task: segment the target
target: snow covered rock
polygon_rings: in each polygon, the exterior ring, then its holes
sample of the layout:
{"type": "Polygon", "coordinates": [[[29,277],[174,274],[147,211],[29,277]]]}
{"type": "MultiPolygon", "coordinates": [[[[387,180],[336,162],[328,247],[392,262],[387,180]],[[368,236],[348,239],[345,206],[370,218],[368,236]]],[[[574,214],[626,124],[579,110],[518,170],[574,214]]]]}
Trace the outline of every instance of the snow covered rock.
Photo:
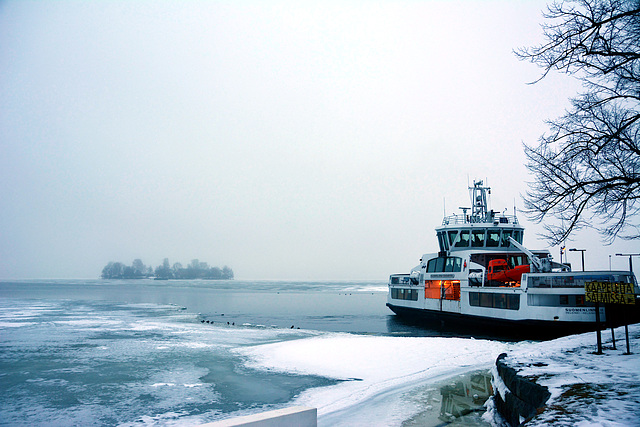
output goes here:
{"type": "Polygon", "coordinates": [[[530,419],[537,414],[539,409],[542,408],[551,395],[547,387],[541,386],[530,380],[518,375],[518,372],[505,361],[507,354],[503,353],[497,357],[494,373],[494,388],[497,392],[494,396],[495,406],[498,412],[510,426],[516,426],[530,419]]]}

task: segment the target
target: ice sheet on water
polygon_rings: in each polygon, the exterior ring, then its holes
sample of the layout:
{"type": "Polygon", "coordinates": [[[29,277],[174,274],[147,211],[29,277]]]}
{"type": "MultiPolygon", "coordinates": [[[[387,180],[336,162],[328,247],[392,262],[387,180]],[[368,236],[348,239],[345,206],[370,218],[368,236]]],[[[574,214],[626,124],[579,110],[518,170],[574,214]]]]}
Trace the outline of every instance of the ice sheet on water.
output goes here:
{"type": "MultiPolygon", "coordinates": [[[[523,365],[523,374],[535,376],[552,390],[551,407],[571,403],[571,399],[584,399],[585,411],[567,415],[572,422],[626,422],[633,419],[640,404],[640,350],[636,343],[631,356],[622,356],[621,330],[616,330],[619,350],[613,351],[605,333],[605,356],[594,357],[595,335],[585,334],[542,343],[511,343],[457,338],[372,336],[290,329],[203,324],[197,315],[170,305],[109,303],[88,301],[60,301],[43,304],[27,300],[0,300],[2,351],[0,355],[0,419],[9,424],[118,424],[199,424],[232,414],[239,415],[286,405],[300,404],[319,408],[319,425],[397,425],[423,409],[415,397],[420,387],[454,375],[493,364],[498,354],[504,351],[523,365]],[[604,359],[609,369],[599,370],[604,359]],[[585,384],[597,384],[597,391],[585,384]]],[[[536,424],[562,420],[551,411],[536,424]]],[[[640,325],[629,328],[638,343],[640,325]]]]}
{"type": "Polygon", "coordinates": [[[2,310],[0,313],[0,320],[9,320],[13,321],[22,320],[29,320],[45,314],[53,312],[57,309],[57,305],[33,301],[29,301],[21,304],[19,303],[15,305],[11,304],[2,304],[2,310]]]}
{"type": "Polygon", "coordinates": [[[384,284],[364,284],[356,286],[351,286],[344,288],[344,292],[371,292],[386,293],[388,290],[388,286],[385,282],[384,284]]]}
{"type": "Polygon", "coordinates": [[[119,320],[111,319],[104,317],[100,317],[96,318],[90,319],[83,318],[79,319],[59,320],[54,321],[51,323],[55,326],[67,326],[77,328],[86,328],[115,329],[119,329],[126,325],[125,323],[119,320]]]}
{"type": "MultiPolygon", "coordinates": [[[[245,411],[258,407],[285,404],[304,388],[332,383],[323,379],[252,371],[242,365],[243,360],[228,350],[240,346],[311,336],[313,332],[282,330],[267,328],[234,328],[202,324],[196,314],[189,314],[175,306],[129,305],[85,301],[81,302],[59,300],[51,304],[48,311],[31,310],[32,318],[27,326],[15,329],[12,324],[25,324],[23,317],[7,318],[5,328],[0,324],[3,350],[0,354],[0,424],[25,425],[52,423],[61,425],[149,423],[196,424],[212,420],[224,413],[245,411]]],[[[0,312],[10,306],[18,306],[17,312],[27,312],[32,301],[0,300],[0,312]]]]}
{"type": "Polygon", "coordinates": [[[6,321],[4,322],[0,321],[0,329],[5,328],[18,328],[27,326],[31,326],[37,324],[34,322],[10,322],[6,321]]]}
{"type": "MultiPolygon", "coordinates": [[[[45,361],[48,368],[32,375],[43,380],[37,383],[38,389],[22,390],[3,415],[13,420],[23,419],[25,407],[35,412],[29,420],[36,422],[53,409],[66,416],[68,423],[82,423],[85,411],[76,409],[90,405],[93,417],[103,423],[125,423],[137,418],[151,422],[190,423],[210,420],[230,411],[237,415],[271,405],[302,404],[318,407],[324,424],[374,421],[399,422],[421,409],[403,396],[425,381],[444,377],[489,363],[502,351],[503,344],[461,339],[380,337],[291,329],[203,324],[197,315],[186,313],[174,306],[137,305],[61,301],[47,314],[40,314],[27,331],[8,335],[14,352],[0,356],[22,360],[34,370],[36,358],[45,361]],[[25,353],[19,350],[26,341],[32,343],[25,353]]],[[[32,378],[27,374],[14,372],[16,379],[32,378]]]]}

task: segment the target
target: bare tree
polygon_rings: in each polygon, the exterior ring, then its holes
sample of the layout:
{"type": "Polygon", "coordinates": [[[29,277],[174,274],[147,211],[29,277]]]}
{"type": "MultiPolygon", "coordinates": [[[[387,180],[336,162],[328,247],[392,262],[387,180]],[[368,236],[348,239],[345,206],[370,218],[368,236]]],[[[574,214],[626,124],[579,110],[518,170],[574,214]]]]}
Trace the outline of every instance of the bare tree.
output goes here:
{"type": "Polygon", "coordinates": [[[562,243],[572,232],[585,227],[595,227],[599,229],[605,241],[611,243],[617,237],[628,239],[640,239],[640,227],[636,216],[640,210],[640,0],[572,0],[552,3],[544,15],[546,22],[543,26],[546,42],[539,46],[518,50],[517,55],[538,65],[544,69],[541,79],[554,69],[574,76],[583,82],[584,91],[571,100],[571,107],[562,117],[548,121],[549,131],[541,137],[537,146],[524,145],[528,168],[534,176],[525,197],[525,205],[531,218],[538,222],[554,216],[561,225],[545,225],[547,239],[553,244],[562,243]]]}

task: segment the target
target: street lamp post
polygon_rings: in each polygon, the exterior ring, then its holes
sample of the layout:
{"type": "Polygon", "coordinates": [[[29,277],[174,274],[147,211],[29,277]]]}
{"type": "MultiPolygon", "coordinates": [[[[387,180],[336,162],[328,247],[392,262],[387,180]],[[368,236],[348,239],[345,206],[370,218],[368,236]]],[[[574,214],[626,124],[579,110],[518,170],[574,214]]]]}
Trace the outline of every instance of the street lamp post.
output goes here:
{"type": "Polygon", "coordinates": [[[640,253],[630,254],[626,254],[618,253],[620,254],[616,254],[616,256],[628,256],[629,258],[629,269],[632,274],[633,272],[632,261],[632,257],[636,256],[640,256],[640,253]]]}
{"type": "Polygon", "coordinates": [[[585,253],[586,249],[580,249],[572,248],[568,250],[573,252],[577,251],[581,252],[582,270],[582,271],[586,271],[584,269],[584,251],[585,253]]]}

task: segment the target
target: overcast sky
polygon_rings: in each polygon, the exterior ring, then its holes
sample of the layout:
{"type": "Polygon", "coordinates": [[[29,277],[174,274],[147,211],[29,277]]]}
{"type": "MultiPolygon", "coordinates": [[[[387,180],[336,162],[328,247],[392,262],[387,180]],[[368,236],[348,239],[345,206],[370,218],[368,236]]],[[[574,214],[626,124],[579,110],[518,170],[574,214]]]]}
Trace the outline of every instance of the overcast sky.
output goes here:
{"type": "MultiPolygon", "coordinates": [[[[387,2],[269,1],[135,1],[0,1],[0,278],[96,278],[108,261],[132,262],[136,257],[156,267],[165,257],[185,264],[195,257],[216,266],[230,265],[238,279],[347,279],[384,280],[392,273],[408,272],[424,253],[437,250],[434,228],[448,215],[469,204],[467,183],[484,178],[493,189],[491,209],[522,208],[528,175],[521,143],[534,144],[546,128],[543,120],[560,116],[579,87],[569,76],[552,75],[536,85],[526,85],[541,75],[537,66],[517,60],[512,49],[540,43],[543,1],[504,1],[391,1],[387,2]]],[[[566,246],[586,249],[586,268],[609,268],[609,254],[638,251],[638,242],[620,242],[604,247],[594,232],[583,232],[566,246]]],[[[519,215],[527,230],[524,243],[535,250],[549,247],[535,236],[543,229],[519,215]]],[[[627,268],[629,260],[613,256],[613,268],[627,268]]],[[[571,253],[569,261],[579,268],[579,253],[571,253]]],[[[558,248],[549,248],[558,260],[558,248]]]]}

